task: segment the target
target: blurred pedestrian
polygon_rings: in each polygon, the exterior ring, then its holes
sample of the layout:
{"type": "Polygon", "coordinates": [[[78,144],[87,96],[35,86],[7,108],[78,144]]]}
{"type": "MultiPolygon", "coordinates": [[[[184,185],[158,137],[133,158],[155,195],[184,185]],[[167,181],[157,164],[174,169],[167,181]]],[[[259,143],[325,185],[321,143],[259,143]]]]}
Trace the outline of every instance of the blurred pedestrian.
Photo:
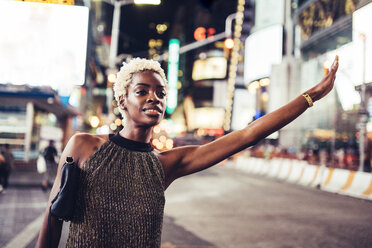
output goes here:
{"type": "Polygon", "coordinates": [[[345,168],[345,149],[343,148],[341,148],[337,150],[335,155],[337,167],[342,169],[345,168]]]}
{"type": "Polygon", "coordinates": [[[8,187],[9,181],[9,177],[14,164],[14,157],[10,149],[10,148],[9,144],[6,144],[1,147],[1,155],[3,156],[4,160],[4,161],[0,166],[0,185],[1,183],[3,189],[2,193],[5,193],[5,191],[8,187]]]}
{"type": "Polygon", "coordinates": [[[353,149],[349,147],[348,149],[347,147],[345,158],[345,168],[349,170],[353,170],[355,162],[353,162],[357,160],[355,155],[353,149]]]}
{"type": "Polygon", "coordinates": [[[326,166],[327,162],[328,156],[327,150],[324,148],[320,150],[319,153],[319,164],[322,166],[326,166]]]}
{"type": "Polygon", "coordinates": [[[53,181],[56,173],[57,165],[56,161],[56,157],[58,154],[54,144],[54,140],[50,140],[48,145],[44,150],[43,154],[45,161],[46,165],[46,169],[42,183],[42,188],[45,192],[47,190],[49,186],[53,181]]]}
{"type": "MultiPolygon", "coordinates": [[[[313,105],[313,101],[320,100],[332,90],[338,65],[337,56],[330,73],[318,84],[279,109],[256,120],[242,130],[232,132],[208,144],[178,147],[164,152],[154,151],[150,143],[153,128],[160,123],[165,113],[167,89],[166,77],[158,62],[137,58],[122,66],[118,73],[114,89],[116,99],[125,124],[119,133],[112,135],[77,134],[71,138],[62,154],[56,179],[53,186],[45,213],[43,224],[36,247],[47,247],[48,230],[47,232],[49,207],[53,198],[57,195],[61,181],[61,169],[67,156],[72,156],[82,170],[75,213],[71,223],[66,247],[160,247],[164,207],[164,190],[176,179],[206,169],[222,161],[232,155],[254,144],[291,122],[313,105]]],[[[58,246],[63,221],[51,217],[51,229],[52,247],[58,246]]]]}
{"type": "Polygon", "coordinates": [[[305,160],[306,158],[306,152],[304,148],[302,148],[297,154],[297,159],[300,160],[305,160]]]}

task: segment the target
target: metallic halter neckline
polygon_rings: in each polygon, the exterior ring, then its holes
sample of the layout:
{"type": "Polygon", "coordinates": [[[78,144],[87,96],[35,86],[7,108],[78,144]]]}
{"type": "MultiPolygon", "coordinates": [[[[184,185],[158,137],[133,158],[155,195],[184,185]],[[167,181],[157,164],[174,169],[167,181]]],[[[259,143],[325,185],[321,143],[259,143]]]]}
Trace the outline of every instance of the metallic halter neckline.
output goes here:
{"type": "Polygon", "coordinates": [[[110,134],[109,137],[110,141],[114,143],[119,146],[123,147],[129,150],[137,151],[142,152],[149,152],[153,151],[154,148],[152,147],[150,143],[145,143],[132,140],[126,138],[121,136],[119,133],[115,133],[117,134],[110,134]]]}

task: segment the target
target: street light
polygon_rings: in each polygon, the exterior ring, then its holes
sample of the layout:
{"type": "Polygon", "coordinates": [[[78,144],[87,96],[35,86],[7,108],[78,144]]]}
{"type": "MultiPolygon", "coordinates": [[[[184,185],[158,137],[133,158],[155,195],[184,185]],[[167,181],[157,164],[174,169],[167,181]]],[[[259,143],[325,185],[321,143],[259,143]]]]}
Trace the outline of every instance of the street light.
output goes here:
{"type": "Polygon", "coordinates": [[[162,2],[159,0],[134,0],[134,3],[137,4],[147,4],[154,5],[158,5],[162,2]]]}
{"type": "Polygon", "coordinates": [[[361,95],[360,120],[359,124],[358,124],[360,129],[359,138],[359,166],[358,171],[363,171],[364,169],[365,154],[366,140],[366,126],[368,118],[368,113],[366,107],[366,89],[365,76],[366,70],[365,72],[366,58],[366,35],[363,33],[359,33],[359,37],[363,43],[363,65],[362,74],[361,95]]]}
{"type": "Polygon", "coordinates": [[[132,4],[136,4],[159,5],[161,2],[161,0],[123,0],[119,1],[111,0],[102,0],[105,2],[114,6],[113,19],[112,23],[111,40],[109,58],[109,66],[110,68],[114,68],[116,64],[116,59],[118,47],[119,29],[120,24],[120,20],[121,6],[126,5],[132,4]]]}
{"type": "Polygon", "coordinates": [[[227,38],[224,42],[224,46],[228,49],[232,49],[234,46],[234,40],[231,38],[227,38]]]}
{"type": "MultiPolygon", "coordinates": [[[[211,36],[206,39],[196,41],[180,47],[179,51],[179,55],[187,52],[198,48],[209,44],[214,42],[231,36],[232,32],[232,21],[237,18],[238,14],[237,13],[233,13],[228,16],[225,20],[225,31],[221,33],[211,36]]],[[[163,61],[169,55],[166,53],[161,54],[156,60],[159,61],[163,61]]]]}

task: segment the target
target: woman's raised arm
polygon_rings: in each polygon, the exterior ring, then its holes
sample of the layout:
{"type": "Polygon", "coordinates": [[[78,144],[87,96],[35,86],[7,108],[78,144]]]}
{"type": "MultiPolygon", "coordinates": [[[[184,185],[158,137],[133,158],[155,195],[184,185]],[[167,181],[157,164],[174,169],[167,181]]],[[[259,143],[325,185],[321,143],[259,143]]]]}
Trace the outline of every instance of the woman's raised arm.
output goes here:
{"type": "Polygon", "coordinates": [[[235,131],[216,140],[208,144],[200,146],[189,146],[177,148],[171,151],[162,153],[159,157],[164,159],[165,164],[169,165],[166,169],[166,176],[168,171],[169,179],[168,184],[176,178],[196,172],[207,168],[246,148],[255,144],[262,139],[283,127],[295,119],[305,111],[312,103],[321,99],[332,90],[338,67],[338,58],[337,55],[328,75],[324,77],[320,83],[305,92],[310,98],[301,95],[279,109],[264,116],[253,122],[245,128],[239,131],[235,131]]]}

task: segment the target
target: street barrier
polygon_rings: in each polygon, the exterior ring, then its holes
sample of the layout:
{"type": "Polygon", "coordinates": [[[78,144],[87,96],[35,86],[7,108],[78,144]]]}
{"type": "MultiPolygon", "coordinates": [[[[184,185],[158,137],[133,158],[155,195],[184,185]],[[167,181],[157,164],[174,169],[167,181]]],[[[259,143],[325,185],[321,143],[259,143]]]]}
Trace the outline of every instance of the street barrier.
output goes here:
{"type": "Polygon", "coordinates": [[[322,175],[324,171],[324,167],[313,165],[308,164],[306,167],[305,174],[304,179],[305,177],[304,183],[306,184],[303,184],[304,186],[315,187],[319,186],[321,181],[322,175]],[[306,179],[309,179],[307,182],[306,179]]]}
{"type": "Polygon", "coordinates": [[[321,189],[325,191],[336,193],[340,192],[341,189],[347,182],[348,177],[350,173],[350,171],[346,170],[331,168],[324,168],[324,173],[322,178],[321,189]]]}
{"type": "Polygon", "coordinates": [[[265,160],[265,163],[263,164],[263,168],[260,172],[260,175],[267,175],[270,170],[271,166],[271,160],[265,160]]]}
{"type": "Polygon", "coordinates": [[[264,176],[271,178],[276,178],[280,180],[309,187],[318,187],[322,190],[329,192],[341,194],[364,199],[372,200],[372,173],[358,172],[342,169],[332,168],[328,168],[324,166],[318,166],[309,164],[305,161],[281,158],[275,158],[268,160],[250,157],[240,156],[236,161],[227,165],[228,166],[237,169],[246,173],[264,176]]]}
{"type": "Polygon", "coordinates": [[[270,177],[274,178],[279,174],[282,162],[282,159],[272,159],[272,162],[270,164],[271,166],[269,171],[267,175],[270,177]]]}
{"type": "Polygon", "coordinates": [[[262,167],[261,168],[261,163],[259,163],[263,160],[261,159],[255,158],[253,161],[253,163],[251,163],[251,168],[250,170],[252,174],[258,174],[258,172],[262,167]]]}
{"type": "Polygon", "coordinates": [[[304,165],[303,161],[301,161],[297,162],[292,160],[292,165],[291,172],[286,180],[291,183],[296,183],[302,178],[304,170],[304,165]]]}
{"type": "Polygon", "coordinates": [[[362,198],[372,200],[372,177],[371,173],[359,172],[357,172],[351,171],[347,182],[346,183],[341,189],[339,193],[362,198]]]}
{"type": "Polygon", "coordinates": [[[277,177],[278,178],[282,180],[286,180],[288,176],[288,175],[291,171],[291,163],[289,159],[283,159],[282,165],[277,177]]]}

